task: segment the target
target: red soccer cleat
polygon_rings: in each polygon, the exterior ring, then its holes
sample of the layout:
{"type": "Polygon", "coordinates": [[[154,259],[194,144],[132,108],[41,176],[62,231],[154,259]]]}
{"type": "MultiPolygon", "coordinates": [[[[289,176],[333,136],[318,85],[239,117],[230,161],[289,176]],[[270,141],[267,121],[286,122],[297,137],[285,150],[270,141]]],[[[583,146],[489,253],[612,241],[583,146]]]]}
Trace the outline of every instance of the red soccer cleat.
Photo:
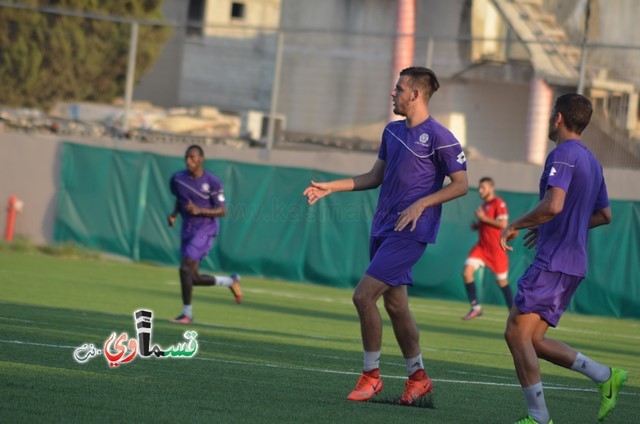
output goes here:
{"type": "Polygon", "coordinates": [[[193,319],[183,314],[181,314],[181,315],[174,319],[170,320],[170,322],[174,323],[187,324],[191,324],[193,321],[193,319]]]}
{"type": "Polygon", "coordinates": [[[476,309],[472,308],[464,317],[461,318],[464,320],[469,320],[482,316],[483,312],[482,309],[476,309]]]}
{"type": "Polygon", "coordinates": [[[410,376],[405,385],[405,389],[400,401],[401,404],[406,405],[411,405],[419,398],[426,395],[427,393],[432,392],[432,382],[426,374],[424,370],[420,369],[410,376]]]}
{"type": "Polygon", "coordinates": [[[367,401],[373,397],[376,394],[382,391],[383,385],[381,378],[375,378],[363,373],[360,377],[354,389],[347,397],[348,400],[355,401],[367,401]]]}
{"type": "Polygon", "coordinates": [[[240,281],[240,276],[237,274],[233,274],[230,276],[233,280],[233,284],[229,287],[235,298],[236,303],[241,303],[243,298],[241,289],[239,281],[240,281]]]}

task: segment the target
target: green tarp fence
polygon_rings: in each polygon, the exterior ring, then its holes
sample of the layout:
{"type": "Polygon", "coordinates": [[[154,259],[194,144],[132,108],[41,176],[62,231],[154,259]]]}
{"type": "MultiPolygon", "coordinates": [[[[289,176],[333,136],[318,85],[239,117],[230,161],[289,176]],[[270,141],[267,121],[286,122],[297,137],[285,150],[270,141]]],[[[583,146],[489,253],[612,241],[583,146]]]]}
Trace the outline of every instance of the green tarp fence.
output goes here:
{"type": "MultiPolygon", "coordinates": [[[[202,263],[203,269],[250,274],[350,288],[356,285],[367,266],[369,230],[378,194],[378,190],[333,194],[312,207],[308,206],[301,193],[311,180],[325,181],[345,176],[320,171],[242,163],[208,159],[204,167],[221,178],[225,186],[228,214],[221,221],[221,230],[211,253],[202,263]]],[[[115,150],[64,143],[54,233],[54,242],[72,242],[94,249],[128,257],[134,260],[177,266],[179,262],[179,228],[168,228],[167,217],[175,202],[167,186],[172,173],[184,168],[183,158],[148,153],[115,150]]],[[[640,202],[612,201],[613,224],[591,230],[589,242],[590,265],[587,275],[568,310],[585,313],[621,317],[640,317],[640,202]]],[[[415,286],[410,290],[410,295],[467,301],[461,275],[464,261],[478,234],[469,230],[474,212],[481,202],[475,190],[470,190],[467,195],[445,205],[437,243],[428,247],[426,253],[414,269],[415,286]]],[[[525,249],[520,237],[510,255],[510,282],[515,291],[517,279],[531,262],[533,252],[525,249]]],[[[537,203],[537,195],[499,191],[499,195],[506,201],[511,218],[519,216],[537,203]]],[[[482,270],[475,276],[480,286],[480,300],[485,303],[505,304],[491,272],[482,270]]]]}

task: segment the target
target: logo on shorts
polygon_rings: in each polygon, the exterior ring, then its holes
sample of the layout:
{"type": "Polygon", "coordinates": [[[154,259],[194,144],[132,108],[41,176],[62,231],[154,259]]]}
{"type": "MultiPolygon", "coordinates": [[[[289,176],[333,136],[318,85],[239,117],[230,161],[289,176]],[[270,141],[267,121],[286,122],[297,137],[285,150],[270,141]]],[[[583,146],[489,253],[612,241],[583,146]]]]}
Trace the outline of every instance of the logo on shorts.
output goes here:
{"type": "Polygon", "coordinates": [[[210,186],[207,182],[203,183],[201,187],[201,191],[205,192],[209,192],[210,190],[210,186]]]}
{"type": "Polygon", "coordinates": [[[419,144],[428,147],[429,135],[426,133],[424,133],[419,136],[419,140],[414,144],[419,144]]]}

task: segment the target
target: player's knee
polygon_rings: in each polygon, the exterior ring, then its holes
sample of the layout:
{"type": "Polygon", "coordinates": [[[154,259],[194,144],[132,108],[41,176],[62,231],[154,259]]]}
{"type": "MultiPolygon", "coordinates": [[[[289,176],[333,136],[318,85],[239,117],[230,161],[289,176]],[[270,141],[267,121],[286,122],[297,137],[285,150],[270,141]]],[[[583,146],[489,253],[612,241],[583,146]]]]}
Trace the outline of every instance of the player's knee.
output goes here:
{"type": "Polygon", "coordinates": [[[508,346],[513,346],[517,345],[520,339],[519,334],[519,333],[516,328],[515,328],[511,325],[508,324],[504,332],[503,336],[508,346]]]}
{"type": "Polygon", "coordinates": [[[179,269],[181,274],[194,274],[195,262],[185,259],[181,262],[180,268],[179,269]]]}
{"type": "Polygon", "coordinates": [[[402,302],[399,302],[385,299],[384,305],[385,309],[390,317],[394,317],[403,314],[408,308],[406,304],[402,302]]]}
{"type": "Polygon", "coordinates": [[[466,284],[466,282],[474,281],[473,280],[474,274],[474,270],[472,267],[466,266],[465,266],[462,273],[462,276],[466,284]]]}
{"type": "Polygon", "coordinates": [[[365,309],[369,307],[373,304],[375,304],[367,295],[357,290],[356,290],[353,295],[352,297],[352,301],[355,306],[358,310],[365,309]]]}
{"type": "Polygon", "coordinates": [[[510,349],[510,351],[513,345],[513,341],[511,333],[508,329],[504,332],[503,336],[506,343],[510,349]]]}
{"type": "Polygon", "coordinates": [[[536,352],[537,356],[540,356],[540,353],[543,352],[543,343],[540,341],[542,340],[532,339],[532,344],[536,352]]]}
{"type": "Polygon", "coordinates": [[[520,330],[516,328],[508,326],[504,333],[504,337],[506,342],[508,346],[511,351],[516,350],[520,350],[530,343],[530,339],[528,340],[526,335],[520,330]]]}
{"type": "Polygon", "coordinates": [[[546,354],[548,343],[547,345],[545,337],[533,337],[532,339],[532,343],[538,357],[543,358],[541,359],[546,359],[546,354]]]}

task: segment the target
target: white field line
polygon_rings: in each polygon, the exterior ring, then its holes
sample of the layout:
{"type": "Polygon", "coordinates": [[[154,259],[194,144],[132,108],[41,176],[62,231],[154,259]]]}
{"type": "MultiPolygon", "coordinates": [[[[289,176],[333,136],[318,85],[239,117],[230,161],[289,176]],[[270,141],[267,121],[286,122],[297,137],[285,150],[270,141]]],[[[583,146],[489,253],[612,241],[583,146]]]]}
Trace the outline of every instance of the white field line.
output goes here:
{"type": "MultiPolygon", "coordinates": [[[[343,297],[336,297],[305,295],[297,293],[283,291],[254,288],[244,288],[244,292],[285,298],[328,303],[348,305],[353,308],[351,300],[343,297]]],[[[598,336],[604,336],[608,338],[621,338],[635,340],[640,340],[640,335],[635,335],[612,333],[600,331],[580,329],[560,326],[555,328],[556,331],[579,334],[598,336]]],[[[425,306],[412,304],[411,309],[415,312],[419,312],[459,318],[460,312],[444,306],[425,306]]],[[[501,322],[506,323],[506,313],[504,319],[494,318],[486,315],[482,317],[482,321],[501,322]]],[[[597,318],[583,317],[577,317],[573,319],[582,320],[585,324],[592,320],[597,320],[597,318]]],[[[213,327],[233,329],[231,326],[211,325],[213,327]]],[[[101,312],[107,315],[116,316],[123,316],[120,314],[101,312]]],[[[6,317],[0,317],[2,319],[22,321],[6,317]]],[[[423,326],[425,331],[428,331],[428,324],[423,326]]],[[[0,304],[5,304],[6,302],[0,300],[0,304]]],[[[315,336],[318,338],[323,338],[323,336],[315,336]]],[[[438,349],[425,349],[436,351],[438,349]]],[[[200,325],[207,325],[202,323],[197,323],[200,325]]],[[[304,335],[307,337],[314,337],[309,335],[304,335]]]]}
{"type": "MultiPolygon", "coordinates": [[[[263,289],[246,288],[243,291],[250,293],[310,301],[348,305],[353,307],[351,300],[343,298],[322,296],[322,297],[310,295],[302,295],[297,293],[263,289]]],[[[610,337],[625,338],[635,340],[640,340],[640,335],[617,334],[601,331],[579,329],[559,326],[554,330],[571,333],[610,337]]],[[[438,306],[427,306],[410,304],[412,311],[433,314],[437,314],[443,316],[452,316],[458,318],[465,312],[455,311],[448,307],[438,306]]],[[[504,319],[483,316],[481,320],[486,321],[506,323],[506,311],[504,319]]],[[[596,318],[582,317],[572,318],[585,323],[598,322],[596,318]]],[[[428,323],[425,328],[428,332],[428,323]]]]}
{"type": "Polygon", "coordinates": [[[41,347],[47,347],[67,349],[77,349],[78,347],[79,346],[74,346],[60,345],[40,343],[33,342],[29,342],[17,340],[6,340],[0,339],[0,342],[10,344],[25,345],[41,347]]]}
{"type": "MultiPolygon", "coordinates": [[[[249,366],[253,366],[311,372],[330,374],[359,376],[362,372],[343,371],[328,369],[305,367],[300,367],[276,364],[221,359],[213,358],[194,357],[193,359],[203,361],[238,365],[249,366]]],[[[432,381],[441,383],[462,384],[470,384],[477,385],[515,388],[519,388],[520,384],[469,380],[439,379],[434,378],[432,381]]],[[[73,346],[47,344],[14,340],[6,340],[0,339],[0,343],[56,348],[71,349],[78,349],[73,346]]],[[[597,392],[596,389],[573,388],[571,387],[547,385],[543,389],[552,390],[586,392],[597,392]]],[[[392,379],[406,379],[406,376],[391,375],[383,374],[382,377],[392,379]]],[[[636,393],[620,392],[620,395],[640,396],[640,394],[636,393]]],[[[494,378],[500,377],[484,374],[482,375],[494,378]]]]}

